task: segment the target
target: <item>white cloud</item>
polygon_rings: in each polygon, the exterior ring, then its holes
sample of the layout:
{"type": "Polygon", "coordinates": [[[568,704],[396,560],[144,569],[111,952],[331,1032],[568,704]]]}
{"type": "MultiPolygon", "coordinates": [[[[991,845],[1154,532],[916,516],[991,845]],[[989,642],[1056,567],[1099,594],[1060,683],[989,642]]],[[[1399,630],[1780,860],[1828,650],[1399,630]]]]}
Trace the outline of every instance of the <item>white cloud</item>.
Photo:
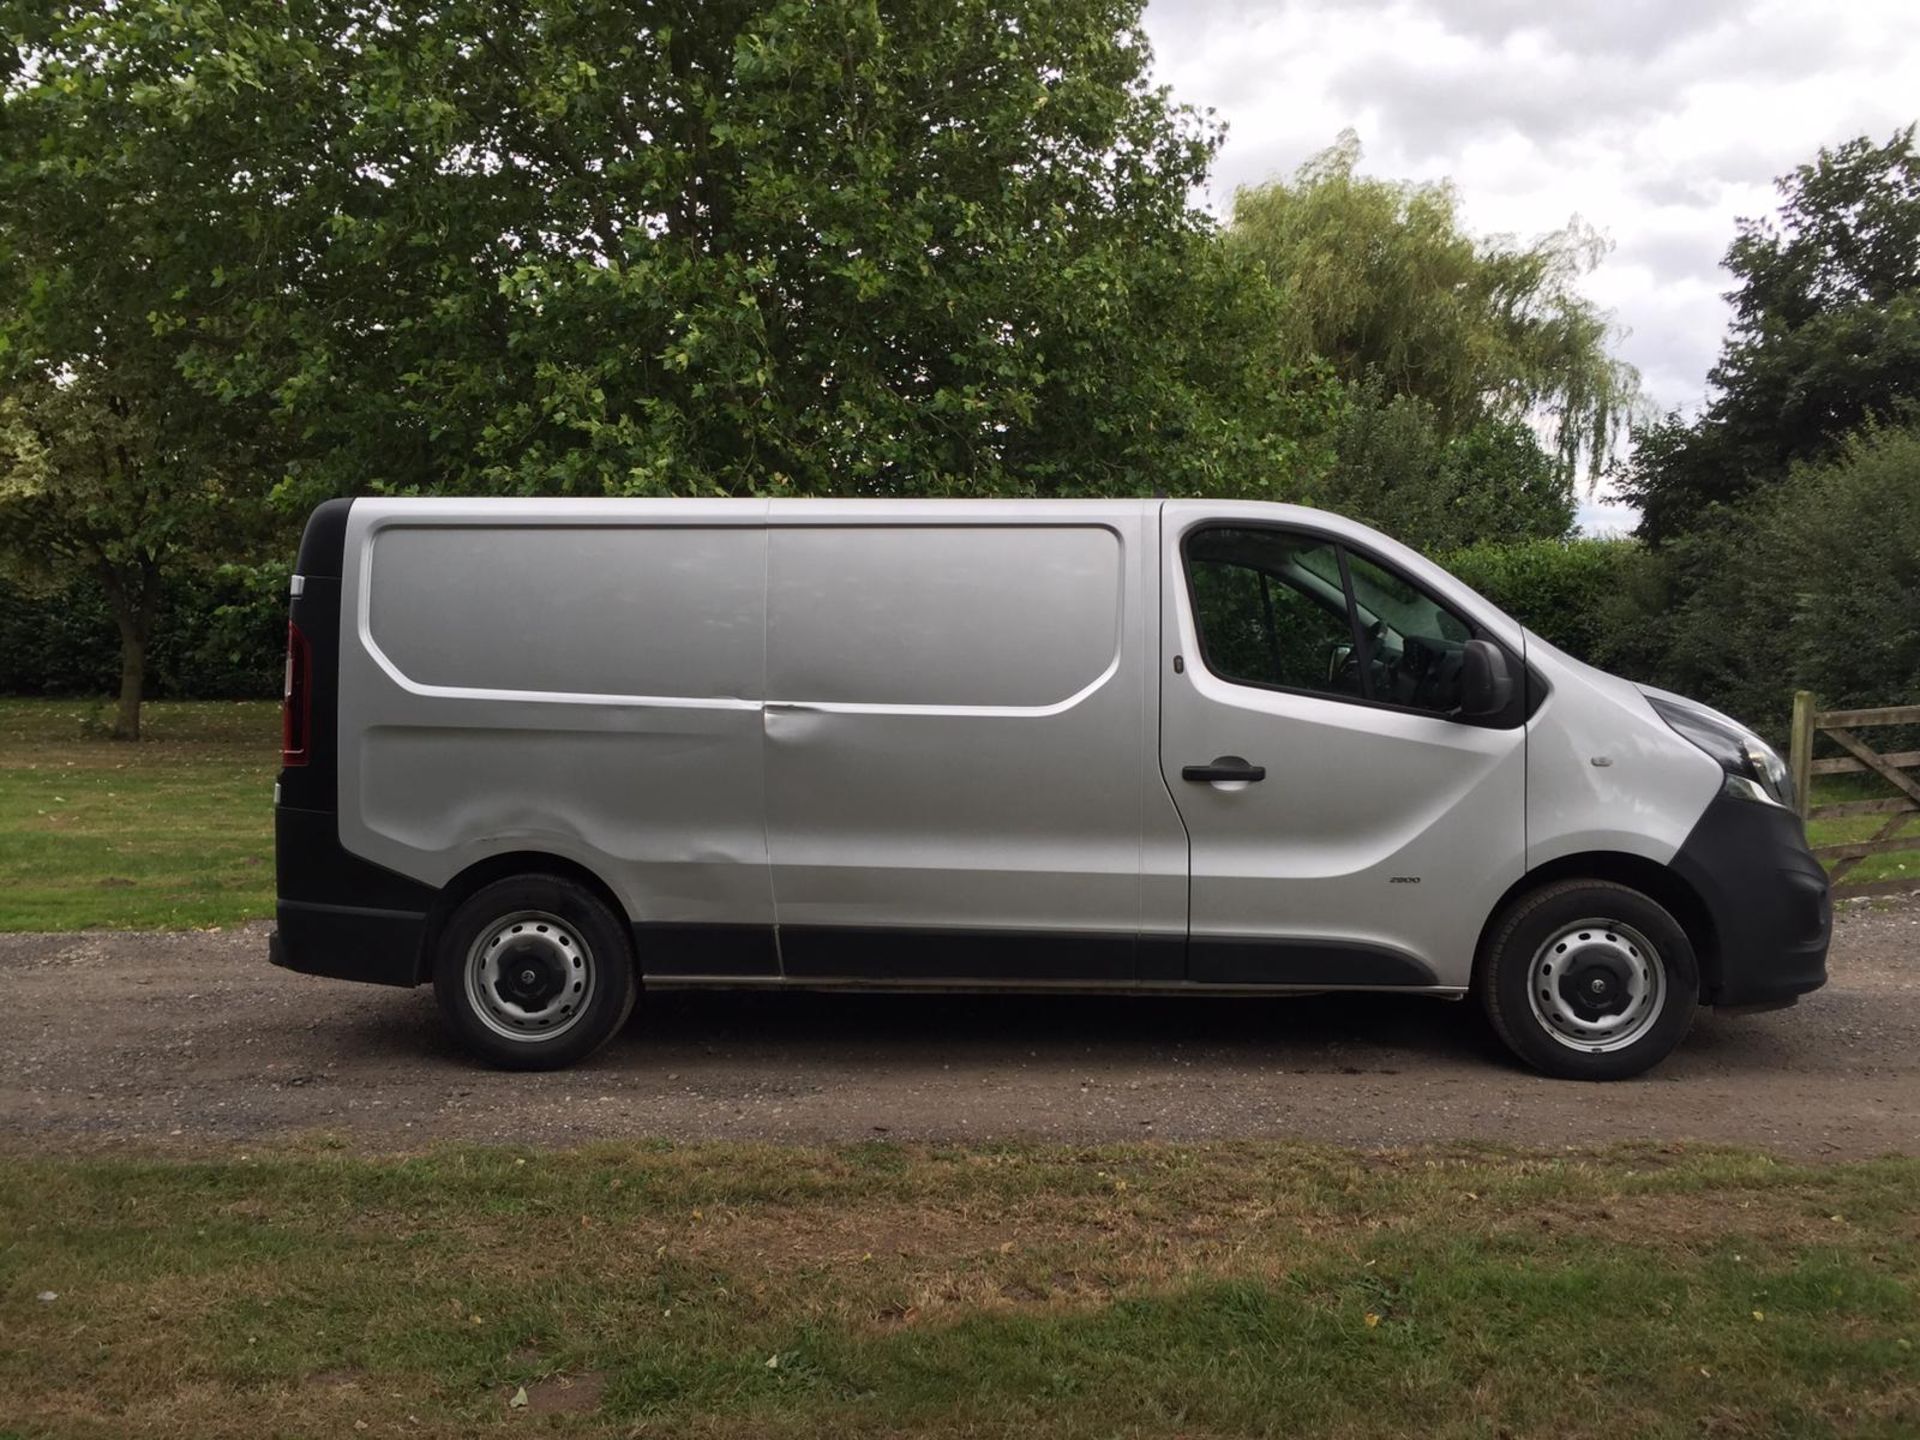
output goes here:
{"type": "Polygon", "coordinates": [[[1619,538],[1631,535],[1638,522],[1638,511],[1633,507],[1619,502],[1599,500],[1582,503],[1577,509],[1576,524],[1580,534],[1601,538],[1619,538]]]}
{"type": "Polygon", "coordinates": [[[1349,126],[1361,135],[1369,173],[1417,179],[1454,178],[1473,228],[1533,238],[1579,216],[1609,235],[1616,245],[1587,286],[1629,332],[1620,351],[1642,370],[1649,398],[1661,408],[1698,406],[1724,329],[1730,277],[1718,267],[1739,217],[1772,209],[1774,177],[1811,158],[1818,148],[1865,132],[1879,139],[1920,116],[1920,32],[1911,0],[1753,0],[1558,0],[1285,0],[1152,0],[1145,15],[1160,78],[1185,102],[1216,109],[1231,127],[1205,201],[1223,214],[1236,187],[1287,174],[1349,126]]]}

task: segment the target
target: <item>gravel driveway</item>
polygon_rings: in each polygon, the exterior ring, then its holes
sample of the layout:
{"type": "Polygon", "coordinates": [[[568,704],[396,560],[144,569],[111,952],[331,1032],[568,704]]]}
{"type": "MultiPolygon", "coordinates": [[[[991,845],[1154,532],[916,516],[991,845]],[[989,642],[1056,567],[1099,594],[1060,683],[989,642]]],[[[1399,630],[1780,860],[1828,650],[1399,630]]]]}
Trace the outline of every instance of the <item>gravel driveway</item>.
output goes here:
{"type": "Polygon", "coordinates": [[[330,1134],[357,1148],[388,1152],[450,1139],[555,1143],[637,1136],[822,1141],[872,1139],[1201,1140],[1285,1136],[1379,1147],[1466,1140],[1522,1145],[1589,1144],[1644,1138],[1744,1143],[1813,1159],[1920,1150],[1920,903],[1847,910],[1838,923],[1829,986],[1791,1010],[1739,1019],[1703,1012],[1680,1053],[1642,1080],[1600,1087],[1544,1080],[1507,1062],[1468,1006],[1381,996],[1267,1000],[714,994],[645,996],[629,1030],[586,1065],[559,1074],[511,1075],[475,1068],[442,1038],[432,996],[290,975],[267,965],[265,925],[224,932],[0,935],[7,1026],[0,1050],[0,1149],[192,1148],[330,1134]]]}

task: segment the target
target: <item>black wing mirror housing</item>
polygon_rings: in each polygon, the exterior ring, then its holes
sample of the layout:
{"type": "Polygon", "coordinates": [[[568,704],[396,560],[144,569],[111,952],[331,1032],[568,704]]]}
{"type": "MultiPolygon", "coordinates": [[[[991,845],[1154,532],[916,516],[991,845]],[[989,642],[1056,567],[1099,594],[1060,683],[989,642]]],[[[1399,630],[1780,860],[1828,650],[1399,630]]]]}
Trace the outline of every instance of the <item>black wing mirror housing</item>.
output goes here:
{"type": "Polygon", "coordinates": [[[1515,681],[1506,652],[1491,640],[1475,639],[1467,642],[1464,648],[1462,666],[1462,701],[1459,713],[1466,718],[1487,718],[1505,713],[1513,698],[1515,681]]]}

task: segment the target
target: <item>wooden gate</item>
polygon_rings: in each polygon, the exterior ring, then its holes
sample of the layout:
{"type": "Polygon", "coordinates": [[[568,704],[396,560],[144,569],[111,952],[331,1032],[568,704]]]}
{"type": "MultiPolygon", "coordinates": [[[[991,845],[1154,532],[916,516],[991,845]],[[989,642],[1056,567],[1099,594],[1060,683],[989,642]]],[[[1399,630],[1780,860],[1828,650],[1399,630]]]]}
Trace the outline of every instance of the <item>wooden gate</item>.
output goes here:
{"type": "Polygon", "coordinates": [[[1920,872],[1911,878],[1847,884],[1844,877],[1866,856],[1912,850],[1920,853],[1920,831],[1903,833],[1913,815],[1920,814],[1920,778],[1904,772],[1920,766],[1920,751],[1878,753],[1853,732],[1877,726],[1920,725],[1920,705],[1818,712],[1812,693],[1798,691],[1794,702],[1790,760],[1796,805],[1804,821],[1864,815],[1887,815],[1886,821],[1867,840],[1814,846],[1813,854],[1829,867],[1835,898],[1898,893],[1920,889],[1920,872]],[[1878,775],[1899,792],[1891,797],[1812,805],[1810,796],[1813,776],[1866,772],[1878,775]],[[1814,738],[1823,733],[1846,754],[1838,757],[1813,759],[1814,738]]]}

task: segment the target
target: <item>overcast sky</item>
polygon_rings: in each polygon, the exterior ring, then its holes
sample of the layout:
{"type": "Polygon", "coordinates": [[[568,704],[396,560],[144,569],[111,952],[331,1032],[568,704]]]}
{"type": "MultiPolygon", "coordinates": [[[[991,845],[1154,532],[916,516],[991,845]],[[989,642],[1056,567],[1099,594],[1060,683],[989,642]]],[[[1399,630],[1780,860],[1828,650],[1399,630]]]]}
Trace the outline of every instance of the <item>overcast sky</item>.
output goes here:
{"type": "MultiPolygon", "coordinates": [[[[1365,172],[1387,177],[1455,180],[1471,228],[1532,238],[1578,215],[1611,237],[1615,247],[1586,288],[1630,332],[1620,346],[1658,407],[1698,408],[1725,327],[1728,275],[1719,267],[1737,218],[1773,208],[1772,179],[1828,145],[1865,132],[1879,139],[1920,116],[1920,0],[1312,0],[1150,0],[1144,22],[1155,46],[1157,75],[1183,101],[1215,109],[1230,127],[1206,202],[1224,216],[1236,187],[1287,174],[1349,127],[1362,139],[1365,172]]],[[[1590,528],[1620,518],[1589,507],[1590,528]]]]}

